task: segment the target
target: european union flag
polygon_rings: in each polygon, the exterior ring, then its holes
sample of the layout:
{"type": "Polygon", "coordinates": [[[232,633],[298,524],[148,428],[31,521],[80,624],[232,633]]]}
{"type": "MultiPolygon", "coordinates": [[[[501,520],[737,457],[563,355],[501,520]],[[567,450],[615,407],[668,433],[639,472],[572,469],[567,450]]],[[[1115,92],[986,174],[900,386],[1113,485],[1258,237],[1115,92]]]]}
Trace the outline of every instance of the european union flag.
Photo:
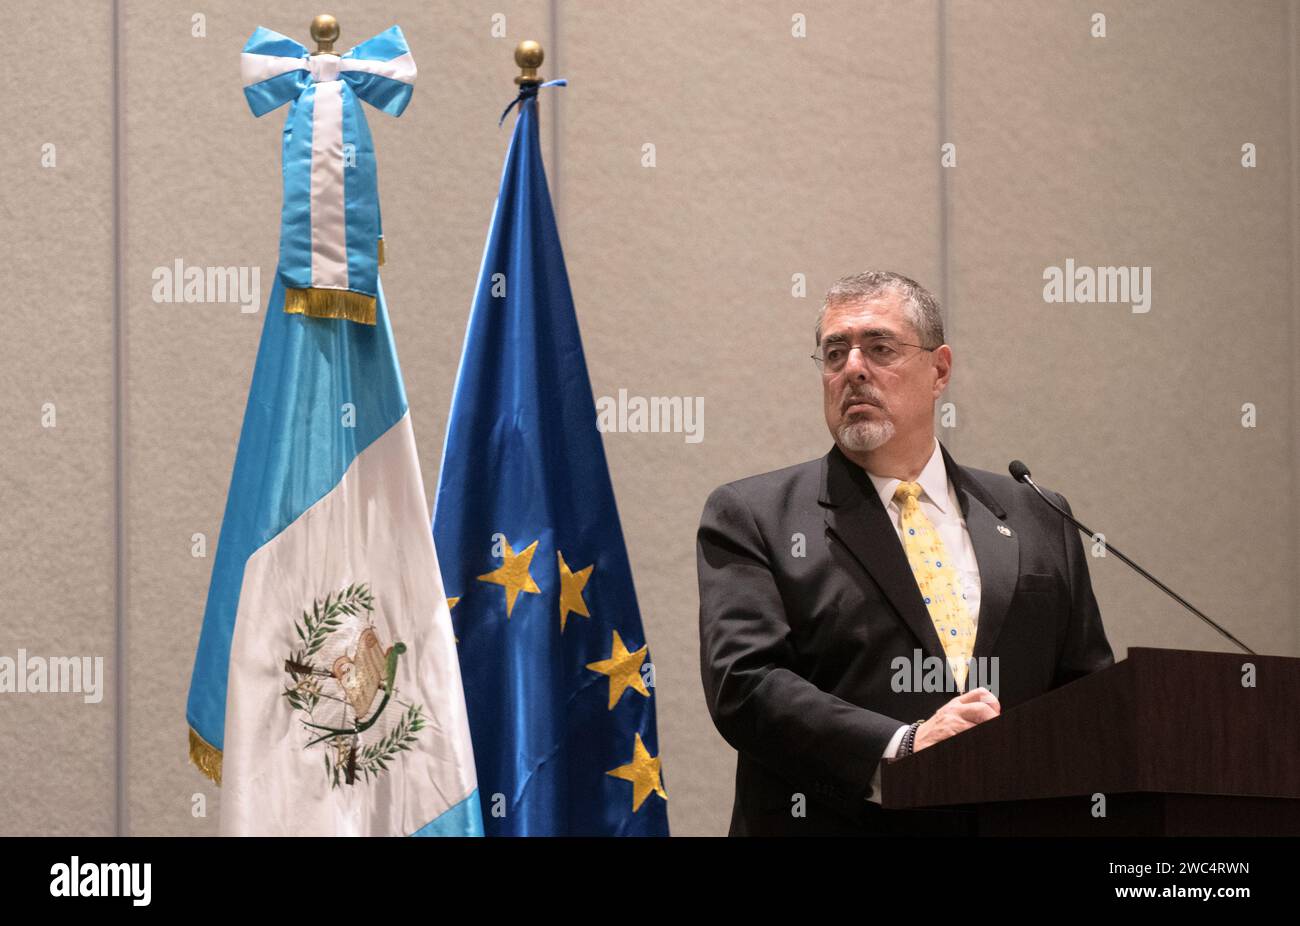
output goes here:
{"type": "Polygon", "coordinates": [[[458,646],[487,835],[668,835],[666,796],[660,765],[652,668],[600,435],[570,288],[541,157],[535,85],[525,84],[483,258],[453,397],[434,515],[434,535],[458,646]]]}

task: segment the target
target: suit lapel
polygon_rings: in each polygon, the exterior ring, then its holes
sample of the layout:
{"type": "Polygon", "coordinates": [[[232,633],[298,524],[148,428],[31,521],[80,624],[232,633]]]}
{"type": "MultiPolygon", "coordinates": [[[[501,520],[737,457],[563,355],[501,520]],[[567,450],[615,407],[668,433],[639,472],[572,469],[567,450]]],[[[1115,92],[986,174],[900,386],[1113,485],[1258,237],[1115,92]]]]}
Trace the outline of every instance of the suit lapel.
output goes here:
{"type": "Polygon", "coordinates": [[[890,518],[865,471],[835,447],[825,458],[822,500],[827,528],[850,552],[871,576],[898,613],[920,641],[924,654],[943,658],[943,650],[907,559],[890,518]]]}
{"type": "MultiPolygon", "coordinates": [[[[835,447],[824,457],[822,496],[827,529],[847,548],[879,586],[888,600],[920,641],[925,654],[944,658],[942,647],[893,524],[867,474],[835,447]]],[[[1006,515],[1001,506],[958,466],[940,441],[940,447],[948,477],[955,488],[980,573],[981,598],[973,656],[990,656],[1004,622],[1017,580],[1019,565],[1018,535],[1003,524],[1006,515]]]]}
{"type": "Polygon", "coordinates": [[[953,461],[946,448],[939,442],[949,477],[957,488],[957,495],[980,574],[980,603],[973,657],[990,656],[1004,623],[1017,582],[1019,567],[1018,534],[1004,524],[1006,514],[999,504],[953,461]]]}

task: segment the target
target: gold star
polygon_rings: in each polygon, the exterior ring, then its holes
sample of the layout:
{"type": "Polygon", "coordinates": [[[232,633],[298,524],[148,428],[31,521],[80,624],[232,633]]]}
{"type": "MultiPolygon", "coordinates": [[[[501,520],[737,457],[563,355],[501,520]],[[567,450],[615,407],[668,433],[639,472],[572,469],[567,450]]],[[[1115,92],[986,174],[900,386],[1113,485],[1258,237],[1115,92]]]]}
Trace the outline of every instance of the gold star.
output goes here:
{"type": "Polygon", "coordinates": [[[518,554],[513,551],[508,541],[504,541],[504,564],[499,568],[489,573],[478,576],[478,580],[503,585],[506,591],[507,617],[510,617],[513,607],[520,592],[540,593],[540,590],[533,580],[529,572],[530,563],[539,541],[534,542],[518,554]]]}
{"type": "MultiPolygon", "coordinates": [[[[447,602],[449,611],[454,608],[461,598],[458,596],[456,597],[451,597],[447,598],[447,602]]],[[[459,644],[459,639],[454,634],[454,639],[455,643],[459,644]]]]}
{"type": "Polygon", "coordinates": [[[567,614],[571,611],[588,618],[590,614],[581,593],[594,569],[594,564],[583,569],[576,573],[572,573],[563,558],[562,554],[557,549],[557,555],[561,585],[560,599],[559,603],[561,628],[562,634],[566,626],[567,614]]]}
{"type": "Polygon", "coordinates": [[[642,804],[652,791],[666,800],[667,796],[662,784],[660,762],[660,757],[651,757],[644,746],[639,733],[635,734],[634,753],[632,761],[628,764],[607,772],[608,775],[630,781],[633,785],[633,813],[637,812],[642,804]]]}
{"type": "Polygon", "coordinates": [[[587,664],[586,668],[605,675],[609,677],[609,709],[612,710],[625,690],[630,687],[644,696],[649,697],[649,693],[640,674],[640,669],[648,650],[647,645],[634,652],[628,652],[618,633],[614,630],[611,651],[611,658],[587,664]]]}

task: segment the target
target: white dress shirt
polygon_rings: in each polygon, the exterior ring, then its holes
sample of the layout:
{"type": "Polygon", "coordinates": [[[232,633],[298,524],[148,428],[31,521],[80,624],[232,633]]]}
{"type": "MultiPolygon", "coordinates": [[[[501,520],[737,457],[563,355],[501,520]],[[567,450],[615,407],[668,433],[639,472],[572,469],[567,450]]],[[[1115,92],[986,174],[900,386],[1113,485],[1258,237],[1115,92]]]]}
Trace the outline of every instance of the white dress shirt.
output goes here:
{"type": "MultiPolygon", "coordinates": [[[[936,437],[931,456],[916,481],[923,489],[917,500],[923,513],[934,526],[958,574],[972,620],[978,625],[981,586],[978,565],[954,489],[948,478],[939,444],[936,437]]],[[[901,508],[893,497],[897,487],[903,480],[868,473],[902,543],[901,508]]],[[[881,758],[894,758],[909,724],[897,729],[881,758]]],[[[870,802],[880,804],[880,763],[872,776],[870,802]]]]}

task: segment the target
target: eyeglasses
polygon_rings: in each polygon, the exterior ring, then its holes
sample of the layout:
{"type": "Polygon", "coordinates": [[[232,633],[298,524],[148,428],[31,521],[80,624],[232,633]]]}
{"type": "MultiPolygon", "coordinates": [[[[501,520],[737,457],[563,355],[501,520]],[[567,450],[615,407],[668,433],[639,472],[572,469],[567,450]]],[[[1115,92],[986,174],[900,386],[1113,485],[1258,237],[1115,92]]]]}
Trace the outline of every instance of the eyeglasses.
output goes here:
{"type": "Polygon", "coordinates": [[[907,355],[902,348],[916,348],[930,353],[938,348],[904,343],[891,336],[880,336],[865,339],[861,345],[850,346],[846,340],[833,340],[824,343],[819,352],[811,355],[820,370],[833,373],[839,372],[845,367],[850,352],[854,349],[860,349],[865,361],[875,369],[886,369],[896,366],[904,361],[907,355]]]}

